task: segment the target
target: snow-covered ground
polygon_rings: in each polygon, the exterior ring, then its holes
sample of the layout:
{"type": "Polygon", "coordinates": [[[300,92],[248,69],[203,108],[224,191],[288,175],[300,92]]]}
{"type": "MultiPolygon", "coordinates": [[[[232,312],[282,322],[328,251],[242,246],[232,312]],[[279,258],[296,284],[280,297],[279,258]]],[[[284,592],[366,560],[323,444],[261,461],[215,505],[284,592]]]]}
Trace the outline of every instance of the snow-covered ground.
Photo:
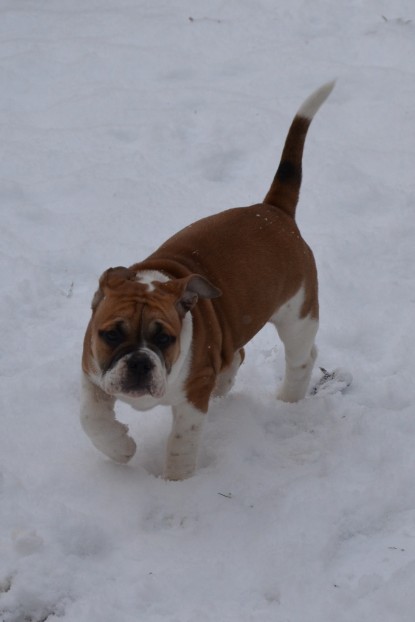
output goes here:
{"type": "Polygon", "coordinates": [[[0,622],[268,622],[412,622],[415,618],[415,332],[415,6],[413,1],[235,0],[0,0],[1,387],[0,480],[0,622]],[[96,452],[79,426],[79,361],[90,301],[100,272],[112,265],[128,265],[142,258],[180,227],[206,214],[262,200],[272,180],[288,125],[299,104],[318,85],[337,76],[337,87],[314,121],[307,140],[298,221],[316,256],[320,273],[321,311],[318,364],[329,369],[340,366],[353,373],[354,381],[348,392],[313,396],[294,406],[276,402],[274,395],[283,370],[283,351],[269,326],[250,344],[233,393],[210,408],[197,475],[179,484],[160,479],[170,418],[167,408],[140,414],[120,406],[120,418],[128,423],[140,449],[128,467],[115,465],[96,452]]]}

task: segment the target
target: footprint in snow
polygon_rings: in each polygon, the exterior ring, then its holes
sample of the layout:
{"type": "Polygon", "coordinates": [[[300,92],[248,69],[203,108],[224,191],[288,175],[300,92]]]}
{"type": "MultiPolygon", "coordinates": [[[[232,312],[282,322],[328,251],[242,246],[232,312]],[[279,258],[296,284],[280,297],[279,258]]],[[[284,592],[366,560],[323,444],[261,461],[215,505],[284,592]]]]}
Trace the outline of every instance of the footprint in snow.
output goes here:
{"type": "Polygon", "coordinates": [[[352,384],[352,375],[347,371],[341,368],[338,368],[331,372],[321,367],[322,376],[312,388],[309,395],[317,395],[321,396],[334,394],[338,392],[343,392],[352,384]]]}

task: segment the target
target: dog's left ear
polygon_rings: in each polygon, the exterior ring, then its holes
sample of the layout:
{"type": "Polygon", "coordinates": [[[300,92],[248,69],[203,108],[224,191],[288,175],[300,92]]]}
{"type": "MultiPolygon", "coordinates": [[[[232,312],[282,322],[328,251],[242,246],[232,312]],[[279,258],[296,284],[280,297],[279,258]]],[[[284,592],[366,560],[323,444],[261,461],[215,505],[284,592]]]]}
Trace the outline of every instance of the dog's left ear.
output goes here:
{"type": "Polygon", "coordinates": [[[176,307],[182,317],[195,306],[199,298],[206,299],[211,299],[216,298],[222,295],[221,290],[216,287],[205,278],[197,274],[193,274],[188,277],[176,280],[169,283],[173,284],[178,294],[178,298],[176,303],[176,307]]]}

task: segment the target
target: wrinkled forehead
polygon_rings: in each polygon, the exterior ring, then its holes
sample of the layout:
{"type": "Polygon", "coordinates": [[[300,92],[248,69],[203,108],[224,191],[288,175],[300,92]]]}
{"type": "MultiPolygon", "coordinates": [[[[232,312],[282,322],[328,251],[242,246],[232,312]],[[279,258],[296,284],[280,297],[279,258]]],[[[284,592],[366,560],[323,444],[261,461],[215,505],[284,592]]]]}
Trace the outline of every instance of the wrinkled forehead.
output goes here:
{"type": "Polygon", "coordinates": [[[106,288],[104,296],[96,311],[95,321],[98,326],[109,325],[118,322],[124,322],[130,329],[137,330],[143,325],[147,326],[154,322],[158,321],[170,326],[175,329],[180,327],[180,318],[174,303],[174,298],[170,293],[155,285],[151,288],[142,283],[129,281],[116,288],[106,288]]]}
{"type": "Polygon", "coordinates": [[[168,329],[174,332],[178,332],[181,326],[182,321],[174,303],[171,299],[168,304],[163,305],[151,303],[153,302],[150,297],[149,303],[142,306],[141,313],[141,325],[145,327],[154,327],[155,324],[159,324],[168,329]]]}

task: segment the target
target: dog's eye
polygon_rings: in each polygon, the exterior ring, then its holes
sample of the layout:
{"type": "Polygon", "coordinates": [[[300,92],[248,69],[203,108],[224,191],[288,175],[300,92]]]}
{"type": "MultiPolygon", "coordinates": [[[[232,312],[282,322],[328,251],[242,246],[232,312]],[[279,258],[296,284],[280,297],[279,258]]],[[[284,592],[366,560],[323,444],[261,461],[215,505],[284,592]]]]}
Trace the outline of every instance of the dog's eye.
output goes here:
{"type": "Polygon", "coordinates": [[[164,349],[175,342],[177,338],[163,331],[160,331],[154,336],[153,341],[156,346],[160,349],[164,349]]]}
{"type": "Polygon", "coordinates": [[[123,332],[118,328],[114,329],[108,330],[103,330],[99,331],[99,336],[109,345],[117,345],[123,341],[124,337],[123,332]]]}

